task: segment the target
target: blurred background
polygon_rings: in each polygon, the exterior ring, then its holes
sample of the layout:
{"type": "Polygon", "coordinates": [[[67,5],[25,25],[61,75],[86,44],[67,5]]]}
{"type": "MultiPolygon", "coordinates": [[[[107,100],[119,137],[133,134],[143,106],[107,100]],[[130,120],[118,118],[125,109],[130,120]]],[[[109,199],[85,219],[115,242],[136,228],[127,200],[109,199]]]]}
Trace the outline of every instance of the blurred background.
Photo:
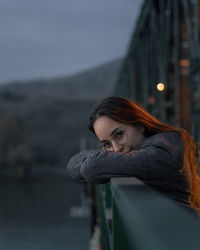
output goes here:
{"type": "Polygon", "coordinates": [[[69,177],[64,169],[71,156],[83,149],[96,147],[96,140],[87,128],[88,115],[93,105],[105,96],[115,95],[127,97],[131,99],[161,120],[176,126],[186,128],[198,143],[200,139],[200,22],[200,0],[114,0],[56,0],[37,0],[33,1],[17,0],[0,0],[0,135],[0,178],[0,248],[5,249],[59,249],[92,249],[90,239],[94,230],[95,214],[91,197],[95,196],[94,187],[87,184],[76,182],[69,177]]]}
{"type": "Polygon", "coordinates": [[[99,99],[111,95],[137,19],[143,1],[139,0],[100,0],[36,0],[32,1],[18,0],[0,0],[0,126],[0,248],[7,250],[39,249],[43,250],[58,249],[82,250],[89,249],[89,241],[92,232],[91,221],[91,187],[85,184],[76,182],[67,175],[65,168],[68,161],[72,155],[83,149],[95,147],[95,138],[88,132],[87,125],[88,114],[91,108],[99,99]]]}

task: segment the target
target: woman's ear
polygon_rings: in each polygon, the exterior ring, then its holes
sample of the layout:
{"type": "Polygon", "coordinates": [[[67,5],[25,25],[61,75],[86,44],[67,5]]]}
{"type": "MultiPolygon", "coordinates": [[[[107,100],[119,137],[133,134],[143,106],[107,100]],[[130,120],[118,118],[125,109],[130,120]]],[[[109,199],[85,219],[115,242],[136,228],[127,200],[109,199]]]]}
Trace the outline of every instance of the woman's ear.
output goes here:
{"type": "Polygon", "coordinates": [[[141,133],[144,134],[145,130],[145,127],[141,125],[138,125],[138,128],[141,133]]]}

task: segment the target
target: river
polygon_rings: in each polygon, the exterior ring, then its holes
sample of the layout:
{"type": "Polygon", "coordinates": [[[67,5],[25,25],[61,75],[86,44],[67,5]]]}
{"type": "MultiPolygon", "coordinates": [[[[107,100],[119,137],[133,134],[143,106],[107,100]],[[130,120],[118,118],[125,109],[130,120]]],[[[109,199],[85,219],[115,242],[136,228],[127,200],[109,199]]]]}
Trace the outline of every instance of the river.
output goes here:
{"type": "Polygon", "coordinates": [[[5,250],[80,250],[88,250],[90,232],[89,217],[83,214],[77,214],[71,211],[75,211],[81,206],[81,196],[83,188],[82,184],[78,184],[69,180],[62,179],[60,180],[42,180],[26,182],[1,181],[0,186],[0,249],[5,250]]]}

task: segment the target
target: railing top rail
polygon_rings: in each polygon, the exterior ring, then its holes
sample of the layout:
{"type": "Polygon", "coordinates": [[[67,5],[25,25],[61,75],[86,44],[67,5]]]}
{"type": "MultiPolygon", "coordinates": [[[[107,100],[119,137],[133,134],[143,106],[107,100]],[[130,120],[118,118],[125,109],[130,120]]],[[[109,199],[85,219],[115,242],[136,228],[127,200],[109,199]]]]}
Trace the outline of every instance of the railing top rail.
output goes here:
{"type": "Polygon", "coordinates": [[[200,221],[196,214],[185,207],[170,199],[153,189],[136,178],[113,178],[110,183],[110,187],[112,195],[112,199],[115,204],[115,208],[119,217],[121,222],[120,228],[126,234],[129,241],[130,249],[144,249],[153,250],[158,249],[169,250],[177,250],[179,249],[184,250],[189,249],[196,250],[200,248],[200,221]]]}

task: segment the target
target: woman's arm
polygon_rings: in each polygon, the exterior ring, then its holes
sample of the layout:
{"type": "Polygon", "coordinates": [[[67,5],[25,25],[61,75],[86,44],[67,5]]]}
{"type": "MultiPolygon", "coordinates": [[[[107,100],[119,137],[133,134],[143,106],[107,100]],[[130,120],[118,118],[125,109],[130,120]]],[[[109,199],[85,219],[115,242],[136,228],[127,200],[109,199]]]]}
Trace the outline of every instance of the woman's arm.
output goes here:
{"type": "MultiPolygon", "coordinates": [[[[88,182],[95,183],[103,183],[109,181],[110,178],[115,177],[127,177],[134,176],[148,183],[152,182],[157,185],[160,185],[161,182],[169,180],[171,178],[175,178],[175,173],[181,163],[179,162],[181,153],[182,155],[182,150],[180,150],[180,138],[179,141],[179,147],[175,144],[168,142],[172,139],[170,137],[166,138],[161,135],[155,135],[145,141],[142,146],[138,150],[132,151],[127,154],[112,152],[89,150],[83,151],[73,157],[70,161],[68,165],[68,170],[72,169],[75,163],[77,168],[81,172],[77,171],[78,175],[83,176],[88,182]]],[[[173,135],[172,140],[176,139],[173,135]]],[[[177,143],[177,137],[176,140],[177,143]]]]}
{"type": "Polygon", "coordinates": [[[80,168],[80,173],[88,182],[95,183],[103,183],[108,182],[110,178],[115,177],[129,177],[133,176],[138,178],[146,182],[160,182],[161,180],[170,178],[174,173],[175,168],[177,168],[176,159],[166,150],[162,148],[150,146],[148,148],[132,151],[127,154],[122,154],[114,152],[109,152],[103,151],[90,154],[87,151],[87,155],[80,168]]]}

